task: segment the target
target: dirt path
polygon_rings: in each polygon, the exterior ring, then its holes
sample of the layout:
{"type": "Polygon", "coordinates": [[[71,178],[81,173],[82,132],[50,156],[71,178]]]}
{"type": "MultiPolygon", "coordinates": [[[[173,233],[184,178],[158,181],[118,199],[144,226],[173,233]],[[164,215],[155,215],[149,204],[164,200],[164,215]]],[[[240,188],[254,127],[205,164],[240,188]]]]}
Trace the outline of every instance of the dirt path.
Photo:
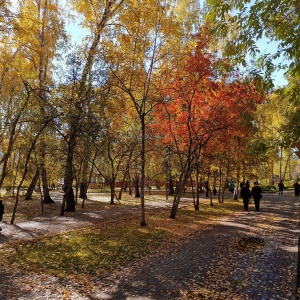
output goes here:
{"type": "Polygon", "coordinates": [[[298,253],[299,225],[299,198],[294,198],[290,192],[282,196],[275,194],[265,194],[263,198],[260,212],[255,212],[252,204],[249,212],[242,212],[221,221],[204,230],[200,230],[181,243],[173,246],[165,253],[156,257],[151,257],[119,272],[99,281],[98,285],[86,299],[125,299],[129,300],[142,299],[211,299],[247,299],[251,300],[278,299],[296,299],[298,253]],[[183,294],[188,294],[190,298],[184,298],[183,294]]]}

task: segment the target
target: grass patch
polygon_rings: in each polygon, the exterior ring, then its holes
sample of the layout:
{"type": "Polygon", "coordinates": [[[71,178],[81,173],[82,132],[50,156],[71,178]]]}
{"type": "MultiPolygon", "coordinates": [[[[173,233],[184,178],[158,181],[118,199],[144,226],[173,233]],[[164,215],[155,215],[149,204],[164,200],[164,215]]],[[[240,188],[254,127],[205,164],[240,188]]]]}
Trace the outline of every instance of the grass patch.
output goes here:
{"type": "MultiPolygon", "coordinates": [[[[4,244],[1,250],[1,259],[0,266],[15,267],[24,271],[48,273],[63,278],[72,278],[77,280],[96,276],[100,277],[149,254],[163,251],[168,248],[170,244],[188,236],[221,218],[242,210],[242,202],[227,200],[223,203],[216,203],[211,207],[208,201],[200,205],[200,211],[195,211],[192,204],[179,210],[175,219],[169,219],[170,209],[163,208],[146,210],[146,218],[147,226],[141,228],[139,218],[116,222],[100,224],[74,230],[48,237],[37,238],[31,241],[26,241],[9,244],[4,244]]],[[[99,209],[99,203],[87,204],[88,210],[99,209]]],[[[110,209],[105,205],[101,204],[101,209],[110,209]]]]}
{"type": "Polygon", "coordinates": [[[53,236],[39,239],[33,241],[18,243],[14,245],[6,245],[2,250],[2,258],[10,264],[17,266],[24,270],[39,272],[47,272],[54,275],[64,277],[79,274],[93,276],[101,276],[130,262],[149,253],[158,247],[164,237],[164,233],[162,229],[157,229],[139,228],[134,221],[118,224],[105,224],[101,226],[92,226],[80,230],[76,230],[53,236]]]}

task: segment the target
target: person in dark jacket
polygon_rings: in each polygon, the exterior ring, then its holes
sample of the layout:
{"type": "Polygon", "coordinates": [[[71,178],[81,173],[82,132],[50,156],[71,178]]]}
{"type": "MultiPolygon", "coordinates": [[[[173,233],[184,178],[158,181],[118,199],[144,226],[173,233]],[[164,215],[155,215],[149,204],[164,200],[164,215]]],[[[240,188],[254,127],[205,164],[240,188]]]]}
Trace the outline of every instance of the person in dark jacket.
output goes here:
{"type": "Polygon", "coordinates": [[[260,186],[259,187],[258,182],[254,182],[254,186],[252,188],[251,193],[251,197],[253,197],[255,205],[255,210],[258,211],[259,211],[260,207],[260,201],[262,197],[262,190],[260,186]]]}
{"type": "Polygon", "coordinates": [[[245,182],[244,181],[243,186],[241,189],[241,196],[243,200],[244,208],[245,211],[248,211],[248,205],[250,196],[251,198],[251,193],[249,188],[247,186],[245,182]]]}
{"type": "Polygon", "coordinates": [[[207,180],[205,183],[206,197],[209,197],[209,193],[210,189],[209,187],[209,183],[207,180]]]}
{"type": "Polygon", "coordinates": [[[300,188],[298,181],[296,183],[295,181],[294,188],[295,196],[299,196],[300,188]]]}
{"type": "Polygon", "coordinates": [[[281,180],[278,184],[279,191],[279,195],[282,195],[283,194],[284,186],[283,182],[281,180]]]}
{"type": "MultiPolygon", "coordinates": [[[[2,202],[2,200],[0,200],[0,220],[1,222],[3,217],[4,211],[4,206],[2,202]]],[[[0,228],[0,232],[2,229],[3,228],[0,228]]]]}

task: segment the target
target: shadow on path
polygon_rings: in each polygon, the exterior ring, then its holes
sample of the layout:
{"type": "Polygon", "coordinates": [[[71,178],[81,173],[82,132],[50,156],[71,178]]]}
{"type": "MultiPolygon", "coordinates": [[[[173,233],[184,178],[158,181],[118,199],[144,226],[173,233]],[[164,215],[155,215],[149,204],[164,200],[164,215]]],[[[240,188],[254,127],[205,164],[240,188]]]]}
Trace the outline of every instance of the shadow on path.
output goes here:
{"type": "MultiPolygon", "coordinates": [[[[94,289],[90,291],[76,291],[76,287],[67,282],[61,282],[54,277],[40,278],[36,273],[31,276],[36,279],[36,284],[40,284],[41,290],[30,291],[30,285],[21,285],[16,281],[19,275],[0,272],[0,298],[4,300],[9,299],[63,299],[59,295],[47,288],[47,285],[65,285],[65,289],[73,292],[71,300],[80,299],[148,300],[189,299],[247,299],[251,300],[274,299],[295,299],[296,284],[299,228],[299,198],[293,197],[291,193],[287,193],[281,196],[274,194],[264,194],[261,204],[261,212],[254,212],[254,204],[250,204],[250,211],[237,213],[233,216],[223,219],[200,230],[162,251],[146,257],[118,271],[103,278],[98,278],[94,283],[94,289]],[[10,286],[8,291],[1,287],[4,281],[10,286]],[[183,294],[192,295],[193,291],[196,298],[184,298],[183,294]],[[12,293],[17,298],[11,298],[12,293]]],[[[41,218],[14,226],[5,225],[5,234],[0,241],[6,241],[16,233],[20,238],[36,236],[58,230],[58,226],[64,230],[73,226],[85,226],[93,222],[123,217],[139,217],[139,207],[127,209],[118,209],[96,212],[77,213],[75,217],[54,217],[50,220],[41,218]]]]}

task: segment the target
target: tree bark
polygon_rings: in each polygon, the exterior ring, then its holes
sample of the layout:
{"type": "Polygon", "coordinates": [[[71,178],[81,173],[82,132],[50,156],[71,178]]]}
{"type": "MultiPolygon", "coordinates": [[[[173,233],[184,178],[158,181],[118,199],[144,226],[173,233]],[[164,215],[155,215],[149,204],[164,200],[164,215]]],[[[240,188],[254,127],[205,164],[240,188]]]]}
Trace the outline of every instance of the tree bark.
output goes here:
{"type": "Polygon", "coordinates": [[[27,190],[25,197],[25,200],[32,200],[32,195],[35,188],[37,184],[39,177],[39,170],[40,169],[36,168],[36,171],[34,176],[30,184],[28,189],[27,190]]]}
{"type": "Polygon", "coordinates": [[[41,172],[42,177],[43,195],[43,202],[46,203],[53,203],[55,202],[51,199],[49,191],[49,187],[48,182],[46,169],[44,165],[42,165],[41,168],[42,172],[41,172]]]}
{"type": "Polygon", "coordinates": [[[123,0],[118,1],[116,0],[106,1],[106,4],[103,14],[96,26],[92,43],[89,49],[88,55],[85,63],[83,69],[82,75],[79,84],[78,91],[77,102],[75,106],[76,111],[71,122],[69,130],[70,132],[70,137],[68,143],[65,174],[64,181],[64,195],[62,204],[61,209],[61,215],[64,215],[64,211],[75,211],[75,205],[74,194],[72,186],[73,182],[73,174],[72,169],[73,159],[73,155],[75,148],[77,135],[79,134],[81,117],[84,110],[89,100],[89,90],[88,88],[89,82],[88,78],[94,63],[94,59],[99,42],[100,42],[101,34],[107,22],[114,14],[119,8],[123,2],[123,0]]]}
{"type": "Polygon", "coordinates": [[[114,205],[115,191],[115,182],[113,179],[110,183],[110,192],[111,194],[110,205],[114,205]]]}
{"type": "Polygon", "coordinates": [[[75,202],[73,188],[72,186],[73,182],[73,157],[76,144],[76,136],[77,130],[73,130],[70,134],[70,138],[69,138],[67,154],[66,163],[66,167],[65,171],[64,180],[63,190],[64,192],[63,199],[61,207],[61,213],[62,217],[64,215],[64,211],[75,211],[75,202]]]}
{"type": "Polygon", "coordinates": [[[169,180],[168,178],[169,182],[169,193],[168,195],[172,196],[174,195],[174,191],[173,178],[171,173],[169,173],[169,180]]]}
{"type": "Polygon", "coordinates": [[[139,184],[139,177],[138,173],[135,177],[134,185],[135,189],[135,198],[140,198],[141,196],[140,197],[139,184]]]}
{"type": "Polygon", "coordinates": [[[87,199],[87,193],[89,182],[89,162],[91,150],[90,142],[89,138],[85,137],[84,139],[84,143],[85,147],[83,155],[82,169],[80,179],[80,195],[79,197],[83,199],[87,199]]]}
{"type": "Polygon", "coordinates": [[[141,194],[140,192],[141,200],[141,226],[146,226],[145,207],[144,191],[145,177],[145,153],[146,149],[145,144],[146,139],[145,124],[145,115],[146,114],[142,113],[141,118],[142,139],[141,152],[141,194]]]}
{"type": "Polygon", "coordinates": [[[185,185],[189,176],[189,170],[188,170],[183,174],[182,172],[179,179],[179,181],[176,186],[173,203],[170,215],[170,218],[175,219],[178,208],[180,201],[182,193],[183,195],[185,185]]]}
{"type": "Polygon", "coordinates": [[[200,193],[201,183],[199,181],[199,167],[197,163],[196,172],[196,201],[194,207],[195,205],[195,210],[198,211],[199,211],[200,207],[200,193]]]}

